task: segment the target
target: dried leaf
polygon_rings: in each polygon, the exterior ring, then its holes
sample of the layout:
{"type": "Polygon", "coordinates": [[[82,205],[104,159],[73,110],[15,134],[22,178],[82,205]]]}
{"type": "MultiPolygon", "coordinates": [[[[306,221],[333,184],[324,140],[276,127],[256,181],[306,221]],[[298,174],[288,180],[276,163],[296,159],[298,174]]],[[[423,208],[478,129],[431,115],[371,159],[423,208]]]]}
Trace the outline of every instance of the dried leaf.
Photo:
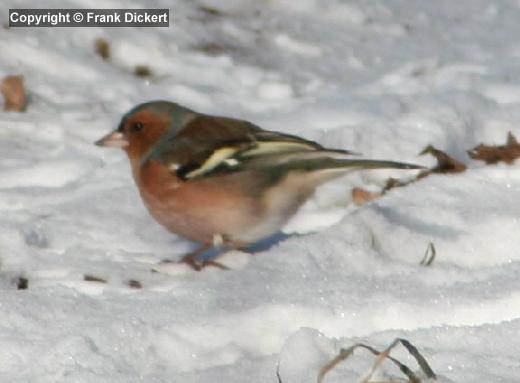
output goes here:
{"type": "Polygon", "coordinates": [[[97,54],[105,60],[111,59],[110,58],[111,54],[110,45],[106,39],[102,38],[97,38],[95,41],[95,50],[97,54]]]}
{"type": "Polygon", "coordinates": [[[88,274],[85,274],[84,276],[84,280],[89,282],[106,283],[107,283],[106,279],[99,277],[88,274]]]}
{"type": "Polygon", "coordinates": [[[490,145],[480,144],[467,152],[472,159],[484,161],[487,164],[495,164],[499,162],[504,162],[511,165],[516,159],[520,157],[520,144],[512,133],[508,133],[507,141],[505,145],[490,145]]]}
{"type": "Polygon", "coordinates": [[[29,283],[27,278],[25,277],[18,277],[16,280],[16,285],[18,290],[24,290],[28,289],[28,285],[29,283]]]}
{"type": "Polygon", "coordinates": [[[212,16],[222,16],[223,14],[221,11],[215,8],[210,7],[206,6],[200,6],[199,5],[198,10],[207,15],[212,16]]]}
{"type": "Polygon", "coordinates": [[[196,12],[188,16],[190,19],[205,23],[215,22],[220,20],[224,16],[228,16],[230,15],[218,9],[212,7],[206,6],[199,6],[196,10],[196,12]]]}
{"type": "Polygon", "coordinates": [[[137,65],[134,70],[134,75],[138,77],[148,77],[152,76],[152,72],[150,68],[148,66],[142,65],[137,65]]]}
{"type": "Polygon", "coordinates": [[[140,289],[142,288],[142,284],[139,281],[135,280],[130,280],[127,282],[129,287],[135,289],[140,289]]]}
{"type": "Polygon", "coordinates": [[[208,55],[212,56],[216,56],[221,55],[225,53],[236,51],[239,49],[237,46],[227,43],[223,42],[206,42],[193,46],[193,49],[199,51],[203,52],[208,55]]]}
{"type": "Polygon", "coordinates": [[[12,111],[21,112],[25,111],[27,103],[27,99],[24,87],[24,77],[21,75],[14,75],[5,77],[0,85],[0,90],[4,97],[4,110],[8,111],[12,111]]]}
{"type": "Polygon", "coordinates": [[[383,195],[389,190],[398,187],[406,186],[428,176],[433,173],[447,174],[464,172],[467,168],[465,164],[451,157],[443,151],[437,149],[431,145],[429,145],[420,153],[422,155],[427,154],[433,155],[437,160],[437,165],[433,168],[420,172],[414,180],[403,181],[393,178],[389,178],[385,186],[382,191],[383,195]]]}
{"type": "Polygon", "coordinates": [[[381,197],[383,195],[380,193],[372,193],[364,189],[359,187],[356,187],[352,189],[352,197],[353,201],[356,206],[361,206],[367,203],[377,199],[381,197]]]}
{"type": "Polygon", "coordinates": [[[437,159],[437,165],[433,168],[425,171],[420,174],[417,178],[422,178],[427,176],[432,173],[440,173],[444,174],[449,173],[458,173],[463,172],[467,169],[466,165],[450,156],[444,152],[436,148],[429,144],[420,154],[422,155],[426,154],[430,154],[437,159]]]}

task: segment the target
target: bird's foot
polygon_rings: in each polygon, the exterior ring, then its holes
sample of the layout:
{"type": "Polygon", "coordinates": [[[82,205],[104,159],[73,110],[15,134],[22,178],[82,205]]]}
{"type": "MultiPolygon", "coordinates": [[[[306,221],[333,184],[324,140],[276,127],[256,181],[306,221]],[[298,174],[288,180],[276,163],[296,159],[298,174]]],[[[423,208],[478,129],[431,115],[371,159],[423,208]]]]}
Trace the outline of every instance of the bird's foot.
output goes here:
{"type": "Polygon", "coordinates": [[[159,262],[162,264],[186,264],[195,271],[200,271],[205,268],[210,266],[218,268],[222,270],[230,270],[230,268],[216,261],[212,260],[207,260],[201,261],[194,259],[191,257],[184,257],[178,261],[166,259],[159,262]]]}
{"type": "Polygon", "coordinates": [[[200,271],[206,267],[210,266],[218,268],[222,270],[230,270],[230,268],[212,259],[204,260],[199,260],[198,257],[202,255],[208,251],[212,249],[212,246],[203,246],[198,249],[183,256],[179,261],[167,259],[161,261],[160,264],[175,264],[173,263],[182,264],[186,264],[191,268],[196,271],[200,271]]]}

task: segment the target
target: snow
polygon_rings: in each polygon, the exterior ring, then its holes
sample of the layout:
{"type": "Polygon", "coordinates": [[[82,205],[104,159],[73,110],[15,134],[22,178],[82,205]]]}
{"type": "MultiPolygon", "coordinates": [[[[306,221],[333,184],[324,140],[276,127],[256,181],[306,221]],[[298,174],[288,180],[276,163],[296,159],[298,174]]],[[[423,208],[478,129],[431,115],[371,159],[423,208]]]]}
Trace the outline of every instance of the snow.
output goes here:
{"type": "MultiPolygon", "coordinates": [[[[30,101],[26,113],[0,112],[0,380],[8,382],[277,382],[277,368],[282,382],[315,382],[320,368],[341,350],[361,341],[382,350],[396,338],[406,338],[416,346],[443,382],[515,382],[520,368],[520,260],[519,217],[520,170],[516,164],[491,166],[470,159],[465,152],[479,143],[504,144],[508,130],[520,138],[519,2],[472,0],[423,2],[419,0],[331,1],[109,1],[43,1],[48,8],[157,7],[171,8],[171,28],[84,28],[2,29],[0,33],[0,75],[24,74],[30,101]],[[124,152],[96,147],[92,143],[116,126],[121,115],[137,103],[156,99],[168,99],[204,112],[245,118],[267,128],[300,135],[326,145],[351,149],[366,157],[406,161],[432,167],[434,159],[417,154],[429,143],[469,165],[461,174],[433,175],[402,188],[395,188],[374,202],[356,208],[350,199],[352,186],[378,192],[390,176],[405,180],[415,176],[413,172],[380,170],[354,173],[321,188],[283,230],[289,236],[253,254],[237,251],[226,253],[221,260],[232,270],[207,269],[199,273],[175,264],[157,264],[162,259],[180,257],[194,245],[165,231],[149,217],[134,186],[124,152]],[[110,43],[111,57],[107,62],[95,53],[94,40],[102,37],[110,43]],[[431,242],[437,256],[430,267],[419,265],[431,242]],[[132,75],[135,65],[147,65],[153,76],[142,78],[132,75]],[[27,290],[17,290],[20,276],[29,280],[27,290]],[[90,275],[105,281],[88,281],[90,275]]],[[[369,372],[375,357],[361,349],[327,375],[325,382],[359,381],[369,372]]],[[[399,346],[391,354],[418,372],[417,363],[399,346]]],[[[28,8],[28,1],[8,0],[0,13],[6,21],[8,8],[28,8]]],[[[378,378],[405,378],[388,362],[378,378]]]]}

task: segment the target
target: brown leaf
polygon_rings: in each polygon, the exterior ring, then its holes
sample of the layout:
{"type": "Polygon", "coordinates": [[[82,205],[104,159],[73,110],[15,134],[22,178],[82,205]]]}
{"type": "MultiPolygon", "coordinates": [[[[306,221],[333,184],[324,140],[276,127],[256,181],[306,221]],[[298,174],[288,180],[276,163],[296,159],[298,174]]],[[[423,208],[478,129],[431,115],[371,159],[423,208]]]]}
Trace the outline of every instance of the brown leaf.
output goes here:
{"type": "Polygon", "coordinates": [[[356,206],[360,206],[364,205],[364,204],[379,198],[383,195],[380,193],[373,193],[359,187],[356,187],[352,189],[352,197],[353,201],[356,206]]]}
{"type": "Polygon", "coordinates": [[[111,59],[110,58],[111,54],[110,45],[106,39],[102,38],[97,38],[95,41],[95,52],[101,57],[105,60],[111,59]]]}
{"type": "Polygon", "coordinates": [[[215,8],[210,7],[206,6],[199,6],[198,9],[201,12],[211,16],[222,16],[223,14],[221,11],[215,8]]]}
{"type": "Polygon", "coordinates": [[[137,65],[134,69],[134,75],[138,77],[147,77],[152,76],[152,72],[150,68],[148,66],[144,65],[137,65]]]}
{"type": "Polygon", "coordinates": [[[383,194],[389,190],[398,187],[406,186],[428,176],[433,173],[439,173],[443,174],[454,173],[459,173],[466,170],[467,166],[461,162],[451,157],[443,151],[437,149],[431,145],[429,145],[420,153],[421,155],[428,154],[433,155],[437,160],[437,165],[418,174],[416,178],[407,181],[403,181],[393,178],[389,178],[385,186],[382,191],[383,194]]]}
{"type": "Polygon", "coordinates": [[[24,87],[24,76],[20,75],[14,75],[5,77],[0,85],[0,90],[4,97],[4,110],[9,111],[23,112],[26,109],[27,101],[26,95],[24,87]]]}
{"type": "Polygon", "coordinates": [[[512,133],[508,133],[507,141],[505,145],[490,145],[480,144],[467,152],[472,159],[485,161],[486,164],[495,164],[499,162],[504,162],[511,165],[516,159],[520,157],[520,144],[512,133]]]}
{"type": "Polygon", "coordinates": [[[444,152],[436,148],[429,144],[420,154],[422,155],[426,154],[430,154],[437,159],[437,165],[434,167],[419,174],[418,178],[422,178],[427,176],[432,173],[440,173],[444,174],[449,173],[458,173],[463,172],[467,169],[466,165],[450,156],[444,152]]]}
{"type": "Polygon", "coordinates": [[[142,288],[142,284],[139,281],[135,280],[130,280],[127,282],[129,287],[135,289],[140,289],[142,288]]]}
{"type": "Polygon", "coordinates": [[[24,290],[28,289],[29,282],[27,278],[25,277],[21,277],[21,276],[16,279],[16,285],[18,290],[24,290]]]}
{"type": "Polygon", "coordinates": [[[223,42],[207,42],[193,46],[193,50],[201,51],[208,55],[213,56],[217,56],[229,52],[237,51],[239,49],[237,46],[223,42]]]}

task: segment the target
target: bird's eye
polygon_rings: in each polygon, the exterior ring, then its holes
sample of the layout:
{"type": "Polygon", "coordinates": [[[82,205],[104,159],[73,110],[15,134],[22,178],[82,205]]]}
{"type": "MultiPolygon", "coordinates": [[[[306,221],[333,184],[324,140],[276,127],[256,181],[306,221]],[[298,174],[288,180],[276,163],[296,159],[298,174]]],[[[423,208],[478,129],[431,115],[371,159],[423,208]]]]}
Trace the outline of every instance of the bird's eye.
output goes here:
{"type": "Polygon", "coordinates": [[[144,125],[142,123],[138,122],[136,123],[134,123],[131,127],[131,131],[133,132],[137,132],[141,131],[144,127],[144,125]]]}

